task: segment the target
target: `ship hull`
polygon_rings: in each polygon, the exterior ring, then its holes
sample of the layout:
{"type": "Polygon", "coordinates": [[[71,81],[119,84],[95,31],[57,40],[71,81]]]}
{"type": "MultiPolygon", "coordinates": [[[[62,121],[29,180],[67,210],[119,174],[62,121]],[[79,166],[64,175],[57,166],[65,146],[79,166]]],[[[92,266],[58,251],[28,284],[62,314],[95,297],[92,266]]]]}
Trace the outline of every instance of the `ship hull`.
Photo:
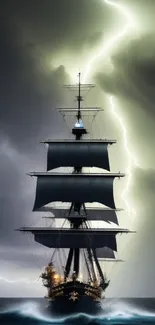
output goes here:
{"type": "Polygon", "coordinates": [[[101,303],[101,298],[97,297],[96,291],[97,289],[84,283],[82,283],[77,281],[75,282],[71,282],[55,287],[53,296],[50,300],[49,298],[48,306],[48,310],[50,310],[52,314],[52,315],[61,316],[65,316],[78,313],[85,313],[90,315],[94,315],[99,314],[102,312],[101,303]]]}
{"type": "Polygon", "coordinates": [[[65,296],[57,298],[55,301],[48,302],[48,311],[50,311],[53,316],[63,317],[64,316],[73,315],[78,313],[82,313],[90,315],[97,315],[101,314],[102,310],[101,306],[100,306],[99,302],[93,301],[90,297],[86,296],[81,297],[80,300],[73,302],[74,301],[69,301],[65,296]]]}

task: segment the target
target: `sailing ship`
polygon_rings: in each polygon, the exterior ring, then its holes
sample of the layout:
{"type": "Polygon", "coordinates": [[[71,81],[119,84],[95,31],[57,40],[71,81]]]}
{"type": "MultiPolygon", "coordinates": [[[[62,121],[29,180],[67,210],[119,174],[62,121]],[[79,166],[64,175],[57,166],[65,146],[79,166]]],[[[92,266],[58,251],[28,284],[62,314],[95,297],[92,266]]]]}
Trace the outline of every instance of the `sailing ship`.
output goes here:
{"type": "MultiPolygon", "coordinates": [[[[47,289],[47,298],[53,314],[64,315],[81,312],[91,314],[95,314],[101,312],[101,305],[104,298],[104,293],[110,282],[106,277],[99,261],[116,261],[115,253],[117,249],[116,235],[119,233],[128,233],[130,230],[120,228],[118,224],[117,211],[114,200],[113,189],[114,179],[126,176],[122,173],[111,173],[110,168],[108,152],[108,146],[115,143],[115,140],[99,139],[87,139],[88,132],[83,123],[83,114],[90,111],[97,112],[102,108],[85,108],[80,104],[83,100],[82,89],[93,85],[81,83],[79,74],[79,81],[75,86],[78,91],[76,98],[77,102],[77,108],[66,109],[67,112],[75,112],[75,118],[74,125],[72,129],[72,139],[62,140],[48,140],[42,142],[48,145],[47,162],[47,172],[33,172],[28,175],[37,177],[36,196],[33,211],[38,211],[51,212],[53,220],[58,220],[63,219],[68,221],[68,227],[57,227],[53,226],[43,227],[22,227],[17,230],[32,233],[36,242],[47,247],[52,249],[52,257],[41,276],[44,285],[47,289]],[[110,227],[95,228],[91,226],[91,221],[101,221],[116,224],[116,228],[110,227]],[[83,173],[83,167],[94,167],[106,170],[106,173],[83,173]],[[72,167],[72,172],[69,173],[57,171],[52,172],[50,171],[61,167],[72,167]],[[55,252],[63,253],[62,262],[59,257],[55,258],[55,252]],[[58,271],[58,262],[63,264],[61,275],[58,271]],[[98,207],[90,206],[93,202],[97,203],[98,207]],[[70,205],[63,207],[64,202],[70,205]]],[[[62,108],[63,114],[66,108],[62,108]]]]}

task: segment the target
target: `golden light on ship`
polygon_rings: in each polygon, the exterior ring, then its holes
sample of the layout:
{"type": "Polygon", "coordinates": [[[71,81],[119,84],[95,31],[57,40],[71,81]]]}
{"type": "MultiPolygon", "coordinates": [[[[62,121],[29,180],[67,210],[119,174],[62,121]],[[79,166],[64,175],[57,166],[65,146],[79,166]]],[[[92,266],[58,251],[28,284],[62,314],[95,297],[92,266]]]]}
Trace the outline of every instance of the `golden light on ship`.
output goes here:
{"type": "Polygon", "coordinates": [[[83,274],[81,272],[78,277],[78,280],[81,281],[83,280],[83,274]]]}

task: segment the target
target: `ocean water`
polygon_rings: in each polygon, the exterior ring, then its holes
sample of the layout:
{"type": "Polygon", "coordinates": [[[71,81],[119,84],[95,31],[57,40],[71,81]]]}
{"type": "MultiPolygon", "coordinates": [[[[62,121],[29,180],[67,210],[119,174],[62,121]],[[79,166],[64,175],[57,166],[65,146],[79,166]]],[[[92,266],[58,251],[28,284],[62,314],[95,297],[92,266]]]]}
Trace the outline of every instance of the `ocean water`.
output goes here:
{"type": "Polygon", "coordinates": [[[151,299],[144,298],[140,299],[139,298],[129,299],[105,299],[103,303],[103,313],[99,316],[91,316],[84,314],[79,314],[72,316],[64,318],[55,318],[51,316],[53,315],[48,313],[46,304],[45,300],[41,299],[13,299],[5,298],[7,299],[0,298],[0,325],[46,325],[50,324],[54,325],[58,324],[71,325],[103,325],[101,324],[110,325],[117,325],[127,324],[132,325],[141,324],[145,325],[151,324],[155,324],[155,298],[151,299]]]}

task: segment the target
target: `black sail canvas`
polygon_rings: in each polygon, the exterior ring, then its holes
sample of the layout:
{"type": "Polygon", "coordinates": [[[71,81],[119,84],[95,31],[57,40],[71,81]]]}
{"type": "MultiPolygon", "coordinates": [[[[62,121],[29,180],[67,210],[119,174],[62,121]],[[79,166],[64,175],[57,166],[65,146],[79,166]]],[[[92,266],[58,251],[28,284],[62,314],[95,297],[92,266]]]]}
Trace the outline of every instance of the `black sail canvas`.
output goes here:
{"type": "Polygon", "coordinates": [[[96,254],[98,259],[104,259],[102,258],[109,259],[107,258],[111,259],[115,259],[115,255],[113,250],[115,250],[111,247],[107,246],[108,247],[104,246],[106,247],[98,248],[96,250],[96,254]]]}
{"type": "Polygon", "coordinates": [[[100,234],[96,232],[95,235],[91,230],[89,234],[87,234],[79,233],[78,231],[75,233],[69,233],[69,230],[67,233],[61,232],[63,233],[58,233],[56,230],[54,234],[53,232],[52,235],[48,234],[35,234],[35,241],[39,242],[45,246],[53,248],[55,247],[60,248],[94,248],[99,247],[106,246],[112,249],[113,250],[117,251],[117,247],[115,235],[108,235],[101,233],[100,234]]]}
{"type": "MultiPolygon", "coordinates": [[[[55,141],[48,142],[47,167],[47,171],[55,168],[62,167],[77,167],[81,166],[86,167],[97,167],[102,168],[109,171],[110,170],[108,153],[108,141],[103,140],[97,141],[85,140],[84,142],[80,141],[72,140],[68,141],[66,140],[62,141],[59,140],[55,141]]],[[[109,140],[109,143],[111,143],[111,140],[109,140]]]]}
{"type": "Polygon", "coordinates": [[[54,201],[71,202],[76,201],[78,196],[78,202],[82,203],[87,202],[98,202],[103,204],[111,208],[115,208],[113,193],[113,182],[115,177],[110,175],[105,176],[102,174],[49,174],[45,175],[41,175],[37,176],[37,180],[36,197],[34,207],[34,211],[42,206],[54,201]]]}

